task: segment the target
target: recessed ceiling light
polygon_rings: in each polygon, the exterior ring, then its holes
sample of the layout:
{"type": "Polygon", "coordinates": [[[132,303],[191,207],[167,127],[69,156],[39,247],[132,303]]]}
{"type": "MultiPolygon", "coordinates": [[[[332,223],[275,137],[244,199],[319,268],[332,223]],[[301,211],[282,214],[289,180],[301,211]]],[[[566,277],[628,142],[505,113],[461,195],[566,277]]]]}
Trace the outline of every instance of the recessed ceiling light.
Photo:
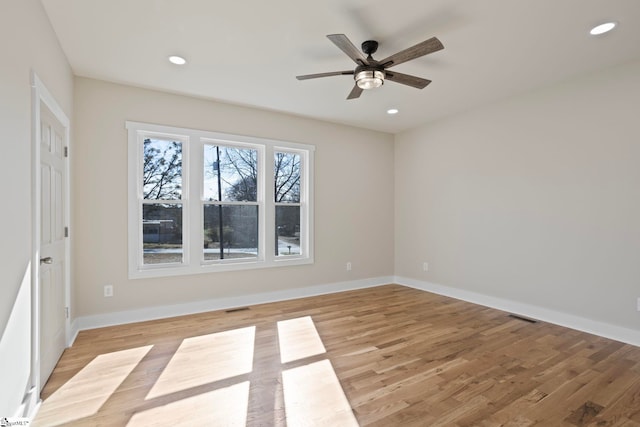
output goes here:
{"type": "Polygon", "coordinates": [[[387,110],[387,114],[392,115],[396,114],[400,111],[399,110],[395,108],[392,108],[387,110]]]}
{"type": "Polygon", "coordinates": [[[171,63],[178,65],[182,65],[186,64],[186,59],[180,56],[174,55],[173,55],[168,58],[171,63]]]}
{"type": "Polygon", "coordinates": [[[598,35],[606,33],[610,31],[616,26],[616,22],[608,22],[596,26],[590,30],[590,34],[593,35],[598,35]]]}

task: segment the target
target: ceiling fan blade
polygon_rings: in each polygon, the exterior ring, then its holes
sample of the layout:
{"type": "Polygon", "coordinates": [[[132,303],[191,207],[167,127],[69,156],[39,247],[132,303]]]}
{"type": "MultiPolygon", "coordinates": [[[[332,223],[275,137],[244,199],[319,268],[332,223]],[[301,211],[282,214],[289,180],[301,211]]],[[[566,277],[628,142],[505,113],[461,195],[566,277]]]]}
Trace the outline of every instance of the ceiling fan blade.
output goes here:
{"type": "Polygon", "coordinates": [[[311,79],[325,77],[341,75],[353,75],[355,71],[351,70],[347,70],[349,71],[341,71],[331,72],[312,74],[306,75],[296,76],[296,79],[301,80],[311,79]]]}
{"type": "Polygon", "coordinates": [[[346,100],[359,98],[363,91],[363,89],[356,85],[355,84],[352,90],[349,94],[346,100]]]}
{"type": "Polygon", "coordinates": [[[361,51],[350,41],[346,35],[342,34],[332,34],[327,36],[330,40],[348,56],[355,62],[359,65],[368,65],[367,59],[361,51]]]}
{"type": "Polygon", "coordinates": [[[390,56],[383,60],[379,61],[382,66],[386,68],[392,67],[402,63],[440,50],[444,48],[441,42],[435,37],[431,38],[390,56]]]}
{"type": "Polygon", "coordinates": [[[386,71],[386,80],[410,86],[415,88],[422,89],[428,85],[432,80],[425,79],[418,77],[393,71],[386,71]]]}

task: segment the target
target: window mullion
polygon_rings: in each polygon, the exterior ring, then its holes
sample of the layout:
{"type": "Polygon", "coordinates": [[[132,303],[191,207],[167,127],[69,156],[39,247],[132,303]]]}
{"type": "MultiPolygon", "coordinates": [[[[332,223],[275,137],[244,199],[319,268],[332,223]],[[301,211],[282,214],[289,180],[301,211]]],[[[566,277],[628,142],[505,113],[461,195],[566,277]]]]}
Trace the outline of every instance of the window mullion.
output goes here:
{"type": "Polygon", "coordinates": [[[264,256],[265,262],[270,263],[275,260],[275,246],[277,243],[275,237],[275,202],[274,183],[275,179],[274,158],[274,149],[270,146],[266,146],[264,152],[264,162],[263,160],[264,173],[260,175],[264,178],[264,216],[263,214],[264,222],[261,235],[263,236],[264,244],[264,256]]]}
{"type": "Polygon", "coordinates": [[[301,252],[306,257],[313,260],[314,224],[313,194],[314,188],[314,155],[313,150],[305,152],[301,157],[301,213],[300,242],[301,252]]]}
{"type": "Polygon", "coordinates": [[[202,161],[203,163],[202,143],[201,139],[196,135],[191,135],[189,140],[188,149],[188,170],[185,174],[185,179],[188,183],[189,187],[187,193],[188,198],[185,202],[189,207],[189,228],[186,235],[188,239],[189,252],[190,258],[189,269],[196,272],[203,261],[203,216],[202,193],[203,172],[202,161]]]}

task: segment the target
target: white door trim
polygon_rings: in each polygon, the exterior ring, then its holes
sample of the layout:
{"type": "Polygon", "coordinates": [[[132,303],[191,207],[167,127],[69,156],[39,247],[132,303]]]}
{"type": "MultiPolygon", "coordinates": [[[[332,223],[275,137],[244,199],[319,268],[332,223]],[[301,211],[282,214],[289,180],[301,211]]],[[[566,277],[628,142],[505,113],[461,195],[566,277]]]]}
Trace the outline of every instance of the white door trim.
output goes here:
{"type": "MultiPolygon", "coordinates": [[[[32,192],[31,196],[32,212],[32,230],[31,237],[32,241],[31,270],[32,286],[31,365],[31,386],[29,399],[32,407],[36,405],[40,398],[40,392],[43,386],[40,376],[40,282],[39,278],[41,206],[40,198],[41,186],[41,176],[40,167],[41,155],[40,151],[41,127],[41,105],[43,104],[49,109],[64,128],[64,147],[70,147],[70,120],[34,71],[31,74],[32,98],[32,192]]],[[[64,285],[65,299],[65,305],[69,311],[71,307],[70,294],[70,237],[65,240],[65,281],[64,285]]],[[[70,180],[69,161],[67,160],[67,175],[64,189],[66,193],[64,210],[65,214],[64,222],[68,226],[70,222],[70,180]]],[[[65,325],[65,342],[68,347],[70,343],[70,316],[66,316],[65,325]]]]}

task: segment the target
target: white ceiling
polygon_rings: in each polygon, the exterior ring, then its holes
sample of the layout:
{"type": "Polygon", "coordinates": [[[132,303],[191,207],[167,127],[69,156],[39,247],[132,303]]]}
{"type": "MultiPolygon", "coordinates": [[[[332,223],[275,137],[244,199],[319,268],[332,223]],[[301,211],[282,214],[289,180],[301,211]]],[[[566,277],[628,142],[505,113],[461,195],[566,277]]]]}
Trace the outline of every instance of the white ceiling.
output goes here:
{"type": "Polygon", "coordinates": [[[579,74],[640,58],[640,0],[325,0],[319,1],[291,0],[41,0],[76,75],[283,112],[392,133],[579,74]],[[353,85],[352,76],[337,76],[304,81],[295,80],[296,75],[353,69],[355,64],[324,36],[344,32],[358,48],[363,40],[374,39],[381,43],[375,58],[381,59],[433,36],[439,37],[446,49],[397,66],[394,70],[433,80],[423,91],[389,82],[381,88],[364,92],[358,100],[345,100],[353,85]],[[609,20],[620,22],[615,31],[595,38],[587,33],[593,25],[609,20]],[[179,68],[166,60],[172,54],[182,55],[190,62],[179,68]],[[401,111],[393,117],[385,113],[392,106],[401,111]]]}

